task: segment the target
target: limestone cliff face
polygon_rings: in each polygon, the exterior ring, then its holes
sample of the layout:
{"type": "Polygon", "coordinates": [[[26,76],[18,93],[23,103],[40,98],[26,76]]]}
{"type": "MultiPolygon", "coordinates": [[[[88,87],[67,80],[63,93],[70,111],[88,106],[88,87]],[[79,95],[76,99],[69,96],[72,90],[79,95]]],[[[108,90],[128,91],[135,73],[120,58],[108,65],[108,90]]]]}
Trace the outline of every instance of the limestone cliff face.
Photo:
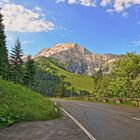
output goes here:
{"type": "Polygon", "coordinates": [[[51,48],[46,48],[39,52],[35,57],[36,58],[41,56],[48,57],[53,57],[59,61],[64,64],[66,69],[74,73],[82,74],[86,74],[91,75],[95,73],[95,71],[97,71],[101,66],[105,73],[106,73],[110,72],[112,68],[113,63],[118,59],[119,59],[120,56],[116,55],[109,54],[99,55],[101,54],[92,53],[85,48],[80,46],[80,45],[73,43],[68,43],[66,44],[57,44],[55,45],[51,48]]]}

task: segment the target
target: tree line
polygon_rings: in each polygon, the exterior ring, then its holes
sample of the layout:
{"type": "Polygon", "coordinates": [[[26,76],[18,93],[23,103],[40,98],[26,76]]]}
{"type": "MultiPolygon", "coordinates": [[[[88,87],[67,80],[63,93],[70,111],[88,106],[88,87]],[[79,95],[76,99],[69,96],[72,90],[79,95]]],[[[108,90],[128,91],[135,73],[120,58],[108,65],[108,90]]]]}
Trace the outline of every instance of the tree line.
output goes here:
{"type": "MultiPolygon", "coordinates": [[[[53,96],[66,97],[73,96],[89,94],[85,91],[79,90],[81,91],[79,91],[72,87],[70,83],[65,81],[63,76],[59,76],[52,70],[51,72],[41,69],[44,60],[41,61],[41,57],[40,60],[40,65],[31,58],[31,55],[29,55],[26,62],[23,62],[22,55],[23,57],[23,52],[20,40],[18,38],[15,42],[15,44],[11,51],[10,55],[8,57],[8,50],[6,46],[6,37],[4,29],[3,18],[2,14],[0,12],[0,77],[4,78],[2,79],[13,81],[13,82],[25,85],[32,90],[42,94],[42,95],[47,96],[53,96]]],[[[49,67],[49,65],[46,66],[49,67]]]]}
{"type": "Polygon", "coordinates": [[[103,72],[101,69],[97,72],[94,84],[94,88],[93,95],[98,98],[114,98],[112,97],[119,98],[140,98],[140,55],[138,55],[134,53],[126,53],[128,54],[124,55],[117,61],[114,64],[112,72],[109,74],[103,74],[103,72]]]}
{"type": "Polygon", "coordinates": [[[24,64],[22,58],[23,54],[23,51],[21,47],[21,43],[19,39],[18,38],[15,42],[15,44],[11,52],[9,57],[8,52],[8,50],[6,46],[6,40],[5,27],[3,23],[3,16],[0,12],[0,76],[4,79],[14,81],[12,82],[23,84],[28,86],[33,79],[34,78],[35,70],[34,62],[30,55],[28,56],[26,64],[25,62],[24,64]]]}
{"type": "MultiPolygon", "coordinates": [[[[21,43],[19,39],[16,40],[11,52],[9,56],[8,54],[8,50],[6,46],[6,39],[5,28],[3,22],[3,16],[0,12],[0,76],[4,79],[13,81],[13,82],[25,85],[31,89],[40,93],[46,96],[55,96],[66,97],[84,95],[88,95],[90,94],[86,91],[77,91],[79,90],[73,88],[70,83],[65,81],[64,77],[60,77],[55,73],[46,71],[36,64],[32,58],[31,55],[29,55],[26,62],[23,62],[22,55],[23,57],[23,51],[21,47],[21,43]]],[[[140,55],[138,55],[134,53],[128,53],[115,62],[113,68],[112,72],[109,74],[104,74],[102,69],[101,67],[94,77],[94,81],[93,94],[96,98],[110,98],[114,97],[119,98],[140,98],[140,55]]],[[[40,63],[43,63],[43,59],[42,62],[40,63]]]]}

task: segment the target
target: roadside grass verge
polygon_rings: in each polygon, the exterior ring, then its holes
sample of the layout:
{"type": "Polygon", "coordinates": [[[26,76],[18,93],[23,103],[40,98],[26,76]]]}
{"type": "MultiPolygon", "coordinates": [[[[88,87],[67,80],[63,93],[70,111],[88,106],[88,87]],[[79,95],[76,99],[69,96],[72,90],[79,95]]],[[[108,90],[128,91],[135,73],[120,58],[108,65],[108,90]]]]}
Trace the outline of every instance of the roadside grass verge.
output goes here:
{"type": "Polygon", "coordinates": [[[37,93],[33,92],[25,87],[22,86],[18,84],[15,84],[11,82],[3,80],[0,77],[0,128],[6,127],[13,124],[17,122],[26,121],[37,121],[48,120],[57,118],[62,115],[61,114],[60,108],[58,106],[58,112],[55,111],[55,107],[53,102],[37,93]]]}

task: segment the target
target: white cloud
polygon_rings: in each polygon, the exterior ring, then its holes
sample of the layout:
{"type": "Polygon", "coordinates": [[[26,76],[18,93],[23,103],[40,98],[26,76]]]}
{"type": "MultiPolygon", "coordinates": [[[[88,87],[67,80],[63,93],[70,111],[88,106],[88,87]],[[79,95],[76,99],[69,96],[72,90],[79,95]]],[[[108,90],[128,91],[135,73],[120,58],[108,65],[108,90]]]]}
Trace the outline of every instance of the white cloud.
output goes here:
{"type": "Polygon", "coordinates": [[[140,5],[140,0],[114,0],[114,7],[117,12],[123,11],[125,9],[130,7],[134,5],[140,5]]]}
{"type": "Polygon", "coordinates": [[[20,43],[24,44],[27,44],[34,43],[34,40],[25,40],[20,43]]]}
{"type": "Polygon", "coordinates": [[[114,9],[107,9],[106,12],[109,13],[113,13],[114,11],[114,9]]]}
{"type": "Polygon", "coordinates": [[[100,5],[104,7],[108,5],[109,3],[110,5],[111,0],[101,0],[101,1],[100,5]]]}
{"type": "Polygon", "coordinates": [[[32,10],[30,10],[26,8],[21,5],[18,5],[10,3],[7,0],[3,0],[3,1],[7,1],[3,6],[2,11],[1,11],[4,16],[4,22],[6,29],[6,31],[13,32],[41,32],[45,31],[46,32],[52,30],[54,30],[54,24],[52,22],[44,20],[44,15],[40,13],[41,9],[42,8],[36,7],[35,8],[36,11],[32,10]]]}
{"type": "Polygon", "coordinates": [[[140,40],[139,40],[132,42],[133,45],[136,46],[140,46],[140,40]]]}
{"type": "Polygon", "coordinates": [[[121,12],[130,7],[134,5],[140,5],[140,0],[61,0],[56,0],[57,3],[68,2],[66,3],[73,4],[79,4],[83,6],[94,7],[96,6],[96,2],[98,5],[98,1],[99,1],[100,5],[104,7],[108,6],[109,4],[110,6],[110,8],[115,10],[117,12],[121,12]]]}
{"type": "Polygon", "coordinates": [[[90,6],[94,6],[92,7],[96,6],[94,2],[91,0],[80,0],[80,3],[81,5],[89,7],[90,6]]]}
{"type": "Polygon", "coordinates": [[[56,3],[65,2],[65,0],[56,0],[56,3]]]}
{"type": "Polygon", "coordinates": [[[68,3],[71,4],[76,4],[77,2],[77,0],[68,0],[68,3]]]}
{"type": "Polygon", "coordinates": [[[66,3],[71,4],[79,4],[83,6],[89,7],[92,6],[90,7],[95,7],[96,5],[94,1],[95,0],[56,0],[56,3],[68,2],[66,3]]]}
{"type": "Polygon", "coordinates": [[[123,10],[124,8],[123,4],[123,0],[115,0],[114,4],[113,8],[114,7],[117,12],[119,12],[123,10]]]}
{"type": "Polygon", "coordinates": [[[122,15],[124,17],[128,17],[128,13],[127,12],[123,12],[122,15]]]}
{"type": "MultiPolygon", "coordinates": [[[[14,34],[9,32],[5,34],[7,35],[6,39],[9,44],[14,45],[16,39],[19,38],[14,34]]],[[[25,40],[20,39],[22,45],[34,43],[36,42],[33,40],[27,40],[29,39],[25,40]]]]}
{"type": "Polygon", "coordinates": [[[38,12],[42,12],[43,10],[39,7],[35,7],[34,10],[38,12]]]}
{"type": "Polygon", "coordinates": [[[10,1],[8,0],[0,0],[0,7],[2,7],[6,4],[10,3],[10,1]]]}

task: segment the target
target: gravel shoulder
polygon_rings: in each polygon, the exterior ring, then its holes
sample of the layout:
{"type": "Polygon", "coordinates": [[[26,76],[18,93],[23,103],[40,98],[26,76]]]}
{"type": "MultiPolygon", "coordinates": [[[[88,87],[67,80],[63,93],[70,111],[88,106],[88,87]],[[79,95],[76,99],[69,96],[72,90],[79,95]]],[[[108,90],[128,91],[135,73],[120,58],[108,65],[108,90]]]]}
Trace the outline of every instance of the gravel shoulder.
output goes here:
{"type": "Polygon", "coordinates": [[[10,127],[4,129],[0,129],[0,140],[89,140],[89,139],[79,127],[68,117],[64,114],[65,115],[61,118],[55,120],[47,121],[26,122],[18,123],[10,127]]]}

